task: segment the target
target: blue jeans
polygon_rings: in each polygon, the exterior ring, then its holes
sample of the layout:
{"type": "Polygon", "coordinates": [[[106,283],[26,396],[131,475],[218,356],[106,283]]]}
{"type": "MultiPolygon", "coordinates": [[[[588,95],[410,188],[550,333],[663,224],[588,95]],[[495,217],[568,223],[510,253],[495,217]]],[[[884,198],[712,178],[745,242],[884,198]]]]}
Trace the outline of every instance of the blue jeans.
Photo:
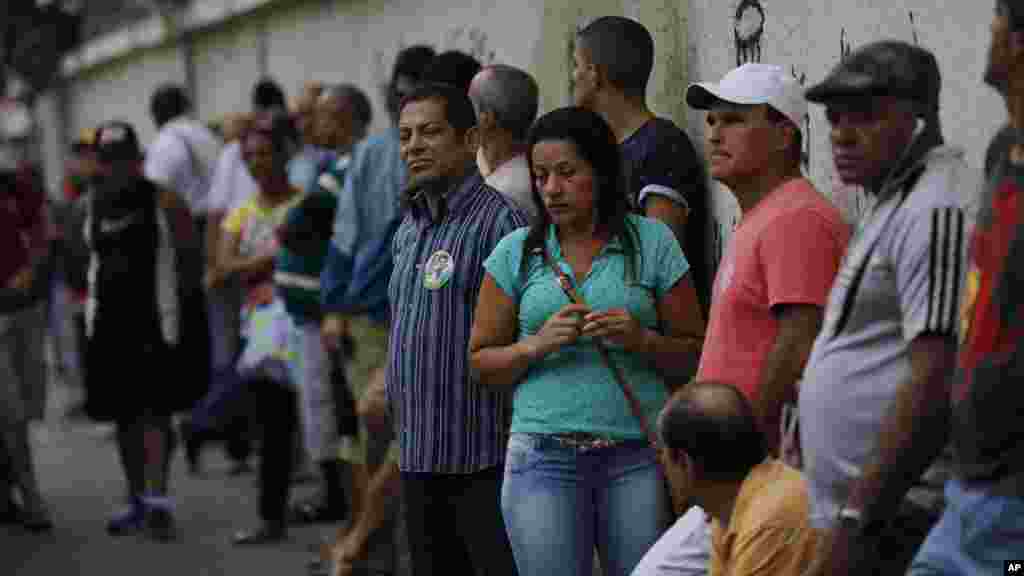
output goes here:
{"type": "Polygon", "coordinates": [[[657,466],[655,451],[642,440],[607,448],[584,451],[562,446],[553,436],[512,434],[508,443],[502,498],[503,516],[520,576],[564,575],[591,576],[595,544],[606,576],[628,576],[650,547],[658,540],[668,523],[668,498],[662,475],[657,466]]]}
{"type": "Polygon", "coordinates": [[[1024,560],[1024,499],[992,495],[980,490],[968,488],[956,479],[948,481],[945,489],[946,507],[942,517],[929,534],[910,567],[908,576],[918,576],[1003,574],[1006,560],[1024,560]]]}

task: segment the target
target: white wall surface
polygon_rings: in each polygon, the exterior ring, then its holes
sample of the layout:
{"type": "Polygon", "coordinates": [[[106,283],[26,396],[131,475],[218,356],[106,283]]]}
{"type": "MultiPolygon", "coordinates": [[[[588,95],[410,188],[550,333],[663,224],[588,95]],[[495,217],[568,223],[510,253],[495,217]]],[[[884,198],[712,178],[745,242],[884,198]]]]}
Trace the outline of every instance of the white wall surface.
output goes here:
{"type": "Polygon", "coordinates": [[[92,69],[75,78],[69,91],[69,116],[70,130],[65,134],[74,135],[84,128],[91,128],[106,120],[119,119],[133,123],[142,144],[148,143],[156,133],[148,109],[150,95],[156,87],[165,82],[184,83],[186,77],[184,62],[179,50],[172,45],[136,53],[105,66],[92,69]]]}
{"type": "Polygon", "coordinates": [[[227,113],[248,111],[251,88],[262,74],[262,55],[265,38],[265,19],[254,16],[245,16],[225,26],[218,27],[197,35],[193,44],[195,72],[195,101],[197,113],[202,119],[212,119],[220,117],[227,113]]]}
{"type": "Polygon", "coordinates": [[[492,54],[501,62],[524,67],[531,65],[533,47],[540,43],[543,0],[525,0],[514,2],[495,0],[428,2],[413,0],[340,0],[332,2],[309,2],[292,9],[274,11],[267,19],[268,42],[267,55],[268,70],[291,92],[310,80],[353,83],[361,87],[371,99],[374,110],[373,130],[384,129],[389,123],[384,106],[382,87],[388,81],[394,56],[404,46],[427,43],[440,50],[457,49],[469,52],[485,63],[492,61],[492,54]]]}
{"type": "MultiPolygon", "coordinates": [[[[536,76],[541,86],[542,112],[569,103],[571,51],[575,27],[598,15],[619,14],[639,19],[655,34],[656,64],[648,96],[654,110],[683,124],[700,149],[703,136],[703,115],[687,111],[682,98],[688,82],[718,78],[740,62],[755,60],[783,65],[808,85],[822,79],[844,51],[876,39],[895,38],[916,42],[936,52],[943,73],[942,120],[948,141],[966,147],[971,167],[978,171],[985,145],[1004,117],[1002,102],[981,83],[993,3],[952,0],[700,0],[380,0],[296,0],[282,3],[196,34],[195,54],[198,108],[205,119],[248,108],[248,90],[265,68],[293,96],[305,81],[353,82],[365,90],[374,104],[374,131],[388,126],[381,88],[400,47],[426,42],[441,50],[457,48],[472,53],[485,62],[497,61],[524,67],[536,76]]],[[[185,80],[184,63],[175,49],[169,47],[144,51],[77,76],[70,87],[70,132],[116,114],[137,123],[144,143],[153,135],[146,107],[151,89],[162,80],[185,80]]],[[[859,213],[859,192],[835,183],[826,123],[820,107],[811,106],[808,174],[852,219],[859,213]]],[[[718,225],[709,249],[718,254],[739,214],[729,191],[715,187],[711,204],[718,225]]]]}
{"type": "MultiPolygon", "coordinates": [[[[840,58],[842,52],[876,40],[893,39],[916,42],[935,53],[942,73],[941,118],[948,143],[965,147],[978,182],[985,146],[1005,117],[1003,102],[981,82],[987,51],[993,3],[952,0],[861,0],[855,2],[784,0],[690,0],[690,70],[693,81],[715,80],[742,61],[757,60],[784,66],[809,86],[823,79],[840,58]],[[736,37],[736,14],[742,3],[747,21],[740,28],[749,49],[741,52],[736,37]],[[756,6],[764,11],[763,33],[756,33],[760,19],[756,6]]],[[[835,179],[827,133],[828,129],[821,106],[812,105],[810,116],[809,162],[808,171],[815,184],[830,196],[851,219],[859,213],[861,191],[840,185],[835,179]]],[[[715,212],[723,237],[727,237],[738,213],[732,196],[725,188],[715,192],[715,212]]],[[[690,113],[687,120],[688,130],[697,143],[703,136],[703,114],[690,113]]],[[[965,198],[972,199],[977,189],[964,190],[965,198]]]]}

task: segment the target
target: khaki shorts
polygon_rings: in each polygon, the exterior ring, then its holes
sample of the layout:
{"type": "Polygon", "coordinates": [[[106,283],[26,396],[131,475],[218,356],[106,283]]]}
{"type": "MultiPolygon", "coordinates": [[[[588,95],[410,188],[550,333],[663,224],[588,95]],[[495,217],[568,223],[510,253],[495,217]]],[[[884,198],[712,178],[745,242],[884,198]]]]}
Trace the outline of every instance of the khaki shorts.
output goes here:
{"type": "MultiPolygon", "coordinates": [[[[349,333],[356,344],[355,357],[349,360],[346,370],[347,381],[354,399],[358,402],[368,393],[375,393],[368,389],[375,371],[386,367],[388,351],[388,328],[372,322],[366,316],[349,319],[349,333]]],[[[371,442],[366,426],[361,422],[359,426],[359,438],[348,437],[342,438],[339,453],[340,459],[356,463],[367,463],[371,442]]],[[[385,461],[398,463],[398,452],[397,439],[391,438],[386,449],[385,461]]]]}

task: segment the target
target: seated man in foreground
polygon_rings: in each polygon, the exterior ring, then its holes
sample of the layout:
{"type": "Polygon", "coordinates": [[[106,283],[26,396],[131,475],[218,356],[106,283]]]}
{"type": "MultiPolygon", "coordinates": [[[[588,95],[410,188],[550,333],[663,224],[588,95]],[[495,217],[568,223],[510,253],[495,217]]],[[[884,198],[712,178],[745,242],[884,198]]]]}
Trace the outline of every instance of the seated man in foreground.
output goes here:
{"type": "Polygon", "coordinates": [[[696,381],[679,390],[668,402],[662,412],[657,426],[661,444],[661,459],[675,499],[699,506],[711,517],[711,548],[710,575],[799,576],[809,566],[818,539],[808,520],[808,501],[806,484],[800,472],[768,456],[763,436],[752,408],[742,393],[733,386],[719,383],[696,381]]]}

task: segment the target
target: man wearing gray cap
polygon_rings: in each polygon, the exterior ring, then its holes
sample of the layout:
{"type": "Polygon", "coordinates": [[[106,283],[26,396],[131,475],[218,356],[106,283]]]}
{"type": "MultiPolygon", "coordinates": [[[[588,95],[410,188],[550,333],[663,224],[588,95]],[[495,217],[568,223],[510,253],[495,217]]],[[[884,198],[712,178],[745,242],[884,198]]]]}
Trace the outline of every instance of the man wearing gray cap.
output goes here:
{"type": "Polygon", "coordinates": [[[949,416],[948,387],[955,361],[957,314],[965,252],[965,221],[962,192],[966,167],[962,151],[944,146],[938,119],[940,78],[937,62],[930,52],[903,42],[887,41],[865,45],[838,64],[823,82],[807,91],[807,100],[825,105],[836,170],[844,184],[865,186],[872,204],[859,223],[827,303],[823,327],[814,345],[799,392],[799,416],[803,458],[811,499],[811,522],[826,533],[812,574],[903,573],[942,504],[933,476],[942,474],[942,466],[933,467],[922,480],[922,475],[944,449],[949,416]]]}

